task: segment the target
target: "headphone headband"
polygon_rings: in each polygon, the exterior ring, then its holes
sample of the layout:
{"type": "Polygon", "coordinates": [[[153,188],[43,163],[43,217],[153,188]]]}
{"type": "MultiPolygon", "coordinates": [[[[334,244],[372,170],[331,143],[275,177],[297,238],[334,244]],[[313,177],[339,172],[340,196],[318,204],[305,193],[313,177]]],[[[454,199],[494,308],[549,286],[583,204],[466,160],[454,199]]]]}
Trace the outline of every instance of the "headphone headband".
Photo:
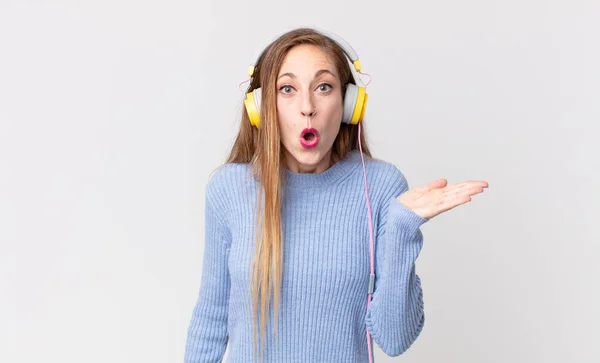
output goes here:
{"type": "MultiPolygon", "coordinates": [[[[346,56],[351,62],[358,73],[361,69],[361,64],[358,56],[355,50],[351,47],[349,43],[339,36],[331,32],[326,31],[318,29],[312,29],[317,32],[329,38],[339,46],[343,51],[346,56]]],[[[248,75],[253,78],[254,71],[259,59],[263,54],[266,50],[265,48],[259,55],[256,59],[255,63],[249,67],[248,75]]],[[[360,78],[358,77],[357,82],[360,82],[360,78]]]]}

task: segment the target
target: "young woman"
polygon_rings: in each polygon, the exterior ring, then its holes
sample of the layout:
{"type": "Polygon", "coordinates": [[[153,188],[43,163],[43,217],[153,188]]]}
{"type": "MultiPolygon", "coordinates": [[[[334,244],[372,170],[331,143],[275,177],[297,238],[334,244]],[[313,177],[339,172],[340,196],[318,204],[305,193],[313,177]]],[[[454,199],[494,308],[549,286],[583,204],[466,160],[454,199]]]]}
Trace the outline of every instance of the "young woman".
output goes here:
{"type": "Polygon", "coordinates": [[[206,187],[205,244],[200,291],[188,331],[185,363],[220,362],[229,344],[228,363],[265,362],[290,362],[365,363],[373,360],[372,339],[387,355],[396,356],[407,350],[420,334],[424,325],[423,291],[414,265],[424,241],[419,227],[438,214],[465,203],[489,185],[484,181],[469,181],[448,186],[445,178],[411,189],[401,171],[390,163],[372,158],[361,127],[367,99],[365,90],[353,76],[348,60],[360,71],[360,63],[352,48],[339,37],[309,28],[299,28],[281,35],[264,50],[250,71],[251,79],[238,135],[227,162],[214,173],[206,187]]]}

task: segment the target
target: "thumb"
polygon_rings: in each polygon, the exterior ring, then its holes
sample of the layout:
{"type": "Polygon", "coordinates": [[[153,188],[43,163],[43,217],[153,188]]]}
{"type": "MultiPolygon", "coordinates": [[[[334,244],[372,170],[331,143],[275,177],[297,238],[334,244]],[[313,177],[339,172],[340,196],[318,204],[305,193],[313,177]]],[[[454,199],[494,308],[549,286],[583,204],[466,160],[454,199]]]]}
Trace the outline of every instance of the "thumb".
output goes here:
{"type": "Polygon", "coordinates": [[[428,190],[445,187],[447,184],[447,180],[442,178],[443,179],[438,179],[431,182],[424,187],[428,190]]]}

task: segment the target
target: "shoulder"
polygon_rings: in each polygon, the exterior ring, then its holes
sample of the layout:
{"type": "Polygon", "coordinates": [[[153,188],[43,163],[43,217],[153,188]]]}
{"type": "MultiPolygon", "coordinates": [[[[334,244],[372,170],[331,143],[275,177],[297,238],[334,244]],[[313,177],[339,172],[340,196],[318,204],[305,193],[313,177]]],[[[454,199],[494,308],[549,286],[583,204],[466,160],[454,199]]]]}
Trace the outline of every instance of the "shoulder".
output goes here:
{"type": "Polygon", "coordinates": [[[373,204],[373,209],[375,212],[376,223],[378,232],[377,235],[379,235],[382,229],[386,224],[389,213],[390,207],[393,206],[398,197],[409,189],[409,184],[404,174],[398,166],[390,162],[378,159],[370,158],[366,163],[366,167],[370,198],[373,204]]]}
{"type": "Polygon", "coordinates": [[[404,174],[399,167],[392,163],[384,160],[373,158],[368,158],[368,162],[365,158],[368,182],[370,186],[375,186],[384,194],[383,197],[394,198],[405,192],[409,187],[408,182],[404,174]]]}
{"type": "Polygon", "coordinates": [[[211,172],[205,187],[206,196],[207,202],[212,202],[223,207],[227,204],[229,199],[237,192],[247,187],[250,179],[252,179],[251,168],[248,163],[226,163],[211,172]]]}
{"type": "Polygon", "coordinates": [[[247,180],[250,175],[251,170],[248,163],[226,163],[217,168],[210,173],[208,182],[206,188],[209,190],[214,191],[226,189],[233,187],[236,183],[247,182],[247,180]]]}

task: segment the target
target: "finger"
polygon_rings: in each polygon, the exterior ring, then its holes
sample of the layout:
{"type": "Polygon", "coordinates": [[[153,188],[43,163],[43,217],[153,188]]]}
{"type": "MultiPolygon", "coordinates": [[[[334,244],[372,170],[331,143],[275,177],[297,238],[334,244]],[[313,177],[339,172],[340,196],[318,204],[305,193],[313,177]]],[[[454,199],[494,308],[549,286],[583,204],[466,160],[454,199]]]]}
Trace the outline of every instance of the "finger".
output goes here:
{"type": "Polygon", "coordinates": [[[452,209],[460,205],[467,203],[471,201],[471,197],[468,195],[454,194],[456,195],[450,195],[446,197],[441,199],[438,205],[438,214],[452,209]]]}
{"type": "Polygon", "coordinates": [[[467,188],[459,190],[454,193],[450,194],[446,194],[446,196],[441,199],[442,201],[441,206],[443,206],[444,211],[451,209],[459,205],[464,204],[471,201],[471,197],[484,191],[483,187],[470,187],[472,188],[467,188]]]}
{"type": "Polygon", "coordinates": [[[490,185],[489,184],[487,181],[479,180],[471,180],[463,182],[468,185],[479,186],[485,188],[486,188],[490,185]]]}
{"type": "Polygon", "coordinates": [[[483,181],[464,181],[466,182],[462,182],[454,184],[453,184],[444,188],[444,192],[449,193],[453,193],[459,190],[475,188],[475,189],[480,188],[487,188],[488,186],[487,182],[483,181]]]}
{"type": "Polygon", "coordinates": [[[485,181],[479,180],[470,180],[461,182],[453,184],[449,185],[451,186],[455,186],[472,185],[476,185],[484,187],[488,187],[489,185],[489,183],[485,181]]]}
{"type": "Polygon", "coordinates": [[[485,188],[481,187],[476,187],[470,186],[472,187],[467,187],[460,189],[456,190],[455,194],[458,198],[463,197],[475,195],[483,192],[485,188]]]}
{"type": "Polygon", "coordinates": [[[484,184],[477,182],[468,181],[468,182],[459,183],[452,185],[453,189],[445,190],[438,202],[438,214],[452,209],[460,205],[470,202],[472,196],[483,192],[486,184],[484,184]]]}

